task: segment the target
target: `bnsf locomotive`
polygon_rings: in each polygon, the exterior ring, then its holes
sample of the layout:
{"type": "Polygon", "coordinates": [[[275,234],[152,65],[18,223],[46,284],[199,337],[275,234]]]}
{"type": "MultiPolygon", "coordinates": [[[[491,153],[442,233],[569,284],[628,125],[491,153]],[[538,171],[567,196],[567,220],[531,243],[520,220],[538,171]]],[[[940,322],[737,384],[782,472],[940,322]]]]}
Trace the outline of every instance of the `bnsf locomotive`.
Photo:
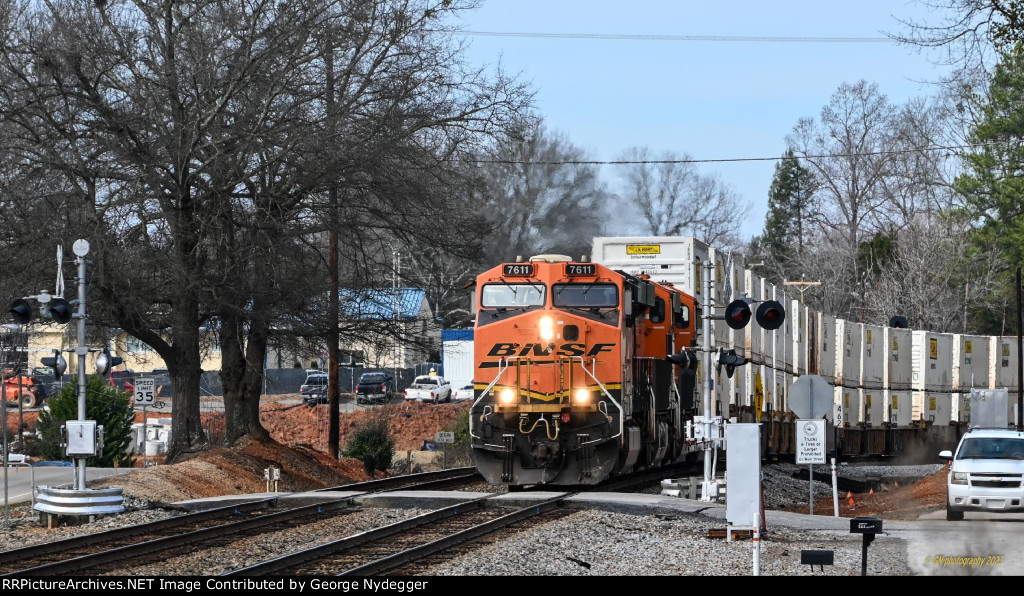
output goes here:
{"type": "Polygon", "coordinates": [[[556,484],[561,485],[597,484],[612,475],[658,466],[685,456],[684,428],[694,409],[695,329],[697,316],[694,298],[669,284],[652,282],[646,275],[634,276],[590,262],[578,262],[561,255],[541,255],[524,262],[504,264],[480,274],[476,282],[475,395],[469,420],[475,466],[490,483],[514,485],[556,484]]]}

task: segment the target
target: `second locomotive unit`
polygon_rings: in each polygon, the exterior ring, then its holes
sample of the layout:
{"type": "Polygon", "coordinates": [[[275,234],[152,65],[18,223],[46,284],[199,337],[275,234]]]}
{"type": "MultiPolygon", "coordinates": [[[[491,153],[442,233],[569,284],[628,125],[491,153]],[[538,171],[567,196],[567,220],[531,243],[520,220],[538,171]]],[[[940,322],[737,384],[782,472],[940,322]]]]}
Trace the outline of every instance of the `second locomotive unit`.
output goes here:
{"type": "Polygon", "coordinates": [[[491,484],[528,485],[543,484],[594,485],[616,474],[662,465],[686,456],[685,423],[693,415],[695,354],[695,303],[693,297],[666,283],[656,283],[644,276],[634,276],[590,262],[579,262],[563,255],[539,255],[525,262],[503,264],[478,275],[476,286],[476,324],[474,333],[475,393],[470,416],[470,430],[475,466],[491,484]]]}

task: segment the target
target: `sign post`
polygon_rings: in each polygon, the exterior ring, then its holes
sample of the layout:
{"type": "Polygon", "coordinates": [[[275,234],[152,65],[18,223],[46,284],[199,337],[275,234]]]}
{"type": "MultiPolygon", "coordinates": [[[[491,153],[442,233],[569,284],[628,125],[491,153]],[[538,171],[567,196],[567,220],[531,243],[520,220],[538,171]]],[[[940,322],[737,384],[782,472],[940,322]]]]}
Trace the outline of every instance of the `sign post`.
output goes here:
{"type": "Polygon", "coordinates": [[[443,469],[447,469],[447,461],[448,445],[454,443],[455,433],[448,431],[438,431],[435,435],[435,441],[438,443],[443,445],[443,469]]]}
{"type": "Polygon", "coordinates": [[[143,416],[143,424],[142,428],[143,436],[142,442],[143,460],[143,468],[147,467],[147,445],[148,429],[147,406],[153,404],[155,399],[155,381],[153,377],[136,379],[134,386],[134,397],[136,405],[141,405],[143,416]]]}
{"type": "Polygon", "coordinates": [[[825,463],[826,448],[825,435],[825,420],[817,419],[798,419],[796,423],[797,435],[797,454],[796,461],[797,465],[805,463],[810,465],[810,486],[809,490],[810,498],[810,515],[814,514],[814,507],[813,463],[825,463]]]}

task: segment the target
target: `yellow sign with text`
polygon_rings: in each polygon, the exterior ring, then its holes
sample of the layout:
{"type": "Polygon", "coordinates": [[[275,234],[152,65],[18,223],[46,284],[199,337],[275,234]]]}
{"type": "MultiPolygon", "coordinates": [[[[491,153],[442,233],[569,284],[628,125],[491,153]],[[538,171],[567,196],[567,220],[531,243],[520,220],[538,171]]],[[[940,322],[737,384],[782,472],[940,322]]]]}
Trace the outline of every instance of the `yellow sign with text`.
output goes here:
{"type": "Polygon", "coordinates": [[[627,255],[636,255],[657,254],[661,254],[660,245],[627,245],[626,249],[627,255]]]}
{"type": "Polygon", "coordinates": [[[758,369],[755,374],[755,382],[754,403],[757,423],[761,421],[762,408],[764,401],[764,394],[760,370],[758,369]]]}

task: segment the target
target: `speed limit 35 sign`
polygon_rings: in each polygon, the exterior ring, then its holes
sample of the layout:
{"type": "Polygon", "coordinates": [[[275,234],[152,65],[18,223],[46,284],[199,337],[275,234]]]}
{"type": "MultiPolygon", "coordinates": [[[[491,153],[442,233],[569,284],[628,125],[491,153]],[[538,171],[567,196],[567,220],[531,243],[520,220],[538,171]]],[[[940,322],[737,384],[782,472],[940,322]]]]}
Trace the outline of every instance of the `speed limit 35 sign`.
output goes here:
{"type": "Polygon", "coordinates": [[[151,378],[139,378],[135,380],[134,389],[134,397],[136,405],[149,406],[155,404],[155,379],[151,378]]]}

